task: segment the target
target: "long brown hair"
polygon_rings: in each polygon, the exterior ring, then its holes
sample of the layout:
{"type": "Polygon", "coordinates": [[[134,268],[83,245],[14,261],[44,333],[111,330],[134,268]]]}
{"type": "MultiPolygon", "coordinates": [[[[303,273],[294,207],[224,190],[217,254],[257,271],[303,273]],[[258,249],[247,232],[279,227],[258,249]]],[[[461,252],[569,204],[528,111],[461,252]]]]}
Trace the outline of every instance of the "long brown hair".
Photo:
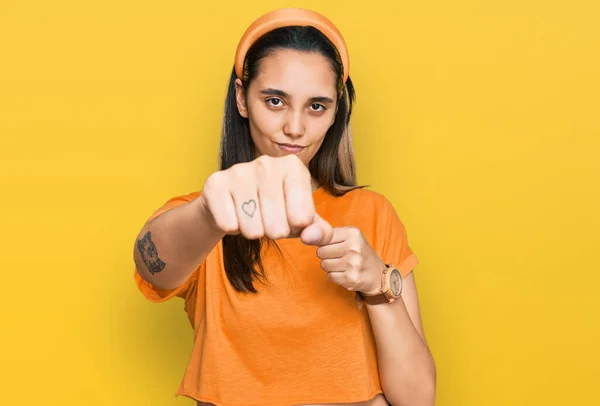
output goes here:
{"type": "MultiPolygon", "coordinates": [[[[259,61],[280,49],[290,49],[321,54],[329,61],[337,79],[338,107],[334,121],[327,133],[320,148],[311,161],[308,167],[312,176],[323,189],[335,196],[340,196],[357,187],[355,162],[349,123],[355,94],[351,79],[343,83],[343,66],[336,48],[320,31],[312,27],[291,26],[276,29],[259,38],[249,49],[246,56],[242,81],[245,91],[256,76],[260,68],[259,61]]],[[[241,235],[226,235],[223,239],[223,248],[225,271],[230,282],[237,291],[257,293],[253,284],[255,280],[266,281],[261,255],[261,247],[263,243],[276,245],[275,241],[265,238],[261,240],[249,240],[241,235]]],[[[240,115],[236,104],[235,81],[237,77],[233,68],[226,98],[220,149],[220,170],[225,170],[238,163],[248,162],[254,159],[254,146],[251,138],[248,120],[240,115]]]]}

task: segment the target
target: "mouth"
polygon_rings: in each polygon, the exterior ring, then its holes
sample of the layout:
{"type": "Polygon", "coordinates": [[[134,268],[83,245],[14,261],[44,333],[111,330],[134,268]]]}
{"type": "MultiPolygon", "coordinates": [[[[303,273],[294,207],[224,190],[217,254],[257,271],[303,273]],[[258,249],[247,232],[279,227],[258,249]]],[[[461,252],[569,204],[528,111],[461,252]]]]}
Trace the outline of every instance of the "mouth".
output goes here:
{"type": "Polygon", "coordinates": [[[281,143],[277,143],[280,149],[287,153],[292,153],[296,154],[302,151],[305,147],[300,145],[281,143]]]}

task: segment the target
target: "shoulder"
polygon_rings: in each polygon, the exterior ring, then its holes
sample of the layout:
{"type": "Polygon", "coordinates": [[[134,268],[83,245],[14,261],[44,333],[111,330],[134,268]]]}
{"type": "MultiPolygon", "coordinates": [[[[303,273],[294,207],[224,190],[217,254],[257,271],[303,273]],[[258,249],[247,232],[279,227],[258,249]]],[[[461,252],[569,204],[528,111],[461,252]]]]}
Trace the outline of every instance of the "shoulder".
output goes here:
{"type": "Polygon", "coordinates": [[[367,208],[380,210],[383,209],[387,209],[391,207],[390,201],[382,194],[373,190],[365,188],[356,188],[337,198],[342,202],[367,208]]]}

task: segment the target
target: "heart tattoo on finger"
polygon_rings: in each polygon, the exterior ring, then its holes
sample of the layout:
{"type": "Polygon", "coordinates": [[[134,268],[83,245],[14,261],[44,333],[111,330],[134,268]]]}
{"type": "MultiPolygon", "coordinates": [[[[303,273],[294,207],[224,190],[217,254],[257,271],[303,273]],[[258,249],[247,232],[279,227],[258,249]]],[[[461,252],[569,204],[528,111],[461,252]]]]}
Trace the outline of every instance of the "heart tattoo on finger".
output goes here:
{"type": "Polygon", "coordinates": [[[256,204],[255,200],[250,200],[248,201],[243,203],[242,207],[242,211],[246,214],[252,218],[256,210],[256,204]]]}

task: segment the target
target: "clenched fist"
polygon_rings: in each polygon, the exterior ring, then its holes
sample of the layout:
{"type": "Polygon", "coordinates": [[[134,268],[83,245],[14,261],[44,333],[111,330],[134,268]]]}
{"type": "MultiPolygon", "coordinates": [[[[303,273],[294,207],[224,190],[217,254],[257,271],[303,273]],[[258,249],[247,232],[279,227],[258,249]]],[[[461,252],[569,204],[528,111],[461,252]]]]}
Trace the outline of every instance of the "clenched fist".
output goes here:
{"type": "Polygon", "coordinates": [[[266,236],[273,240],[294,237],[300,237],[304,243],[314,245],[328,244],[332,237],[332,227],[315,212],[310,172],[296,155],[288,155],[284,157],[272,157],[264,155],[250,162],[237,164],[226,170],[215,172],[206,180],[200,199],[210,223],[225,234],[241,234],[248,239],[258,239],[266,236]]]}

